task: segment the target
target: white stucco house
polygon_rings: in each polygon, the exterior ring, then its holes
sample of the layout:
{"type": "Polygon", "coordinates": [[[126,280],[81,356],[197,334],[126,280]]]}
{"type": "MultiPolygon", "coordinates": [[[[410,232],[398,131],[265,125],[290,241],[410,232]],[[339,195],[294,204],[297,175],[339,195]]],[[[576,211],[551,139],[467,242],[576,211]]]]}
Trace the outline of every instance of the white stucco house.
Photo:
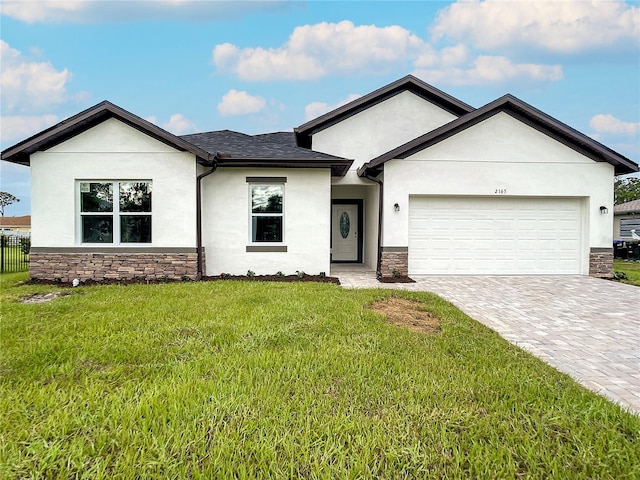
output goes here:
{"type": "Polygon", "coordinates": [[[612,274],[613,176],[638,171],[638,164],[508,94],[477,109],[409,75],[290,131],[251,136],[229,130],[176,136],[109,102],[102,102],[1,152],[3,160],[30,166],[32,190],[31,277],[63,280],[144,277],[196,278],[224,273],[243,275],[250,269],[258,274],[330,272],[332,262],[364,263],[385,276],[399,274],[574,274],[608,276],[612,274]]]}

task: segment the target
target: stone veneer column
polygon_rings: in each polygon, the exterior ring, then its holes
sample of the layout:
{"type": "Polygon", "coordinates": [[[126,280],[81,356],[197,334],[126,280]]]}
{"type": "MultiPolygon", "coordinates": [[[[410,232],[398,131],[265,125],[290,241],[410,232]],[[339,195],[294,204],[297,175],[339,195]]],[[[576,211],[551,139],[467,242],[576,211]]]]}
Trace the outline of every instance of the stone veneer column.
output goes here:
{"type": "Polygon", "coordinates": [[[408,275],[408,247],[383,247],[382,250],[380,270],[380,277],[390,277],[394,276],[394,269],[397,275],[404,276],[408,275]]]}
{"type": "Polygon", "coordinates": [[[194,249],[176,249],[170,252],[108,252],[92,253],[77,251],[64,251],[64,249],[41,249],[35,248],[30,254],[30,275],[32,279],[54,280],[58,279],[63,282],[70,282],[77,277],[80,281],[91,280],[98,281],[108,279],[181,279],[186,278],[195,279],[197,275],[197,254],[194,249]]]}
{"type": "Polygon", "coordinates": [[[594,277],[605,278],[612,278],[614,273],[613,268],[613,258],[614,260],[613,248],[591,248],[589,258],[589,275],[594,277]]]}

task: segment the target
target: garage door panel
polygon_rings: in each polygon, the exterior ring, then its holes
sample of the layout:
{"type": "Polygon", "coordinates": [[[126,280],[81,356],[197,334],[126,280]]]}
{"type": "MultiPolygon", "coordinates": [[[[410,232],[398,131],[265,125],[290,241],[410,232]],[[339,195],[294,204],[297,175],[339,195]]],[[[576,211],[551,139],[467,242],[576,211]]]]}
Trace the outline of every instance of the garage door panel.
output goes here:
{"type": "Polygon", "coordinates": [[[409,274],[569,274],[580,273],[581,244],[582,232],[580,200],[572,198],[454,197],[411,197],[410,198],[409,221],[409,274]]]}

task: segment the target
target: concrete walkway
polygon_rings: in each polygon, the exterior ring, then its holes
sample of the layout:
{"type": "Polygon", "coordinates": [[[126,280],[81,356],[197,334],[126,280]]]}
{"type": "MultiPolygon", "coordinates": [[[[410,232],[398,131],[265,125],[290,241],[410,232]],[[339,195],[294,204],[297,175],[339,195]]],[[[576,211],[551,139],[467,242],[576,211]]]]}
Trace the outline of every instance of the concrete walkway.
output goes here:
{"type": "Polygon", "coordinates": [[[332,269],[332,276],[338,276],[343,286],[349,288],[377,287],[433,292],[450,301],[470,316],[496,331],[503,337],[571,376],[583,385],[640,414],[640,287],[583,276],[450,276],[446,277],[414,276],[415,284],[381,284],[375,278],[375,273],[360,266],[338,266],[332,269]]]}

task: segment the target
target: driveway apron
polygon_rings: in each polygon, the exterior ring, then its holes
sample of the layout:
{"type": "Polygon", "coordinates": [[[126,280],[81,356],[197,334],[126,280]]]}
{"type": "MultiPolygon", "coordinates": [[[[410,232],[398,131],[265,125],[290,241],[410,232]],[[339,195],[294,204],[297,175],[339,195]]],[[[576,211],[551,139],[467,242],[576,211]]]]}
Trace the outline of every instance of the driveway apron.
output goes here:
{"type": "MultiPolygon", "coordinates": [[[[450,276],[444,277],[412,276],[416,284],[381,284],[376,282],[378,287],[433,292],[450,301],[468,315],[496,331],[508,341],[528,351],[559,370],[570,375],[584,386],[616,402],[634,412],[640,413],[640,287],[584,276],[450,276]]],[[[354,278],[345,274],[345,286],[358,287],[374,287],[370,278],[365,279],[361,272],[354,278]]]]}

